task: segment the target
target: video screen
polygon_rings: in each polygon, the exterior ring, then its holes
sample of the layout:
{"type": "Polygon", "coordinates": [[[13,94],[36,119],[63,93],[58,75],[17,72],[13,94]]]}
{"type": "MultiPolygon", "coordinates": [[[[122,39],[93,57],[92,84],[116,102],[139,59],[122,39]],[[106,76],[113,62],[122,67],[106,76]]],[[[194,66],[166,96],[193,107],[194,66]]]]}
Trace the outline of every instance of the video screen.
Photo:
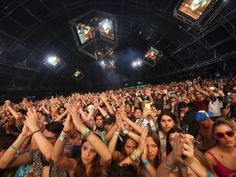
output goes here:
{"type": "Polygon", "coordinates": [[[148,51],[146,53],[145,58],[149,58],[151,60],[155,61],[160,53],[160,51],[152,47],[150,47],[148,51]]]}
{"type": "Polygon", "coordinates": [[[82,45],[84,44],[91,39],[93,39],[95,36],[95,28],[90,25],[82,23],[78,23],[76,26],[76,32],[79,37],[80,41],[82,45]]]}
{"type": "Polygon", "coordinates": [[[98,26],[99,27],[99,31],[100,35],[111,40],[114,40],[115,39],[114,35],[115,36],[114,34],[113,23],[111,19],[105,19],[101,21],[98,26]]]}
{"type": "Polygon", "coordinates": [[[213,0],[184,0],[179,9],[179,11],[180,11],[185,14],[189,16],[195,20],[198,20],[202,14],[208,6],[212,1],[213,0]]]}

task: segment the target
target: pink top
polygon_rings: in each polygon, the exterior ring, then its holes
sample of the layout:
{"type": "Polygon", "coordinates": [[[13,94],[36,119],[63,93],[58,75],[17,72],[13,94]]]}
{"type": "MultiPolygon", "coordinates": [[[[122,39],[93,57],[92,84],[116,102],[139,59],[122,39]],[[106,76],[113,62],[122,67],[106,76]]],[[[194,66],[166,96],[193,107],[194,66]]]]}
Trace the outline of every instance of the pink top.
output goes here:
{"type": "Polygon", "coordinates": [[[230,169],[224,166],[213,154],[209,151],[206,152],[211,155],[214,159],[216,163],[216,166],[214,167],[214,171],[216,174],[217,175],[220,177],[228,177],[230,175],[234,175],[231,177],[236,177],[236,170],[230,169]]]}

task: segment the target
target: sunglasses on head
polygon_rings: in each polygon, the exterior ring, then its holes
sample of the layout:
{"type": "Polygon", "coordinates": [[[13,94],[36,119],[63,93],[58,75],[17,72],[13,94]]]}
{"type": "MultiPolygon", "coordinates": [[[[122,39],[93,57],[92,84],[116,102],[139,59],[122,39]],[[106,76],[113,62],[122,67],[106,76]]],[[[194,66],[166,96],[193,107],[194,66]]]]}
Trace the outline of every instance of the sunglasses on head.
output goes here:
{"type": "Polygon", "coordinates": [[[227,135],[229,137],[233,137],[235,132],[233,130],[229,130],[229,131],[222,132],[218,132],[214,134],[219,138],[223,138],[227,135]]]}

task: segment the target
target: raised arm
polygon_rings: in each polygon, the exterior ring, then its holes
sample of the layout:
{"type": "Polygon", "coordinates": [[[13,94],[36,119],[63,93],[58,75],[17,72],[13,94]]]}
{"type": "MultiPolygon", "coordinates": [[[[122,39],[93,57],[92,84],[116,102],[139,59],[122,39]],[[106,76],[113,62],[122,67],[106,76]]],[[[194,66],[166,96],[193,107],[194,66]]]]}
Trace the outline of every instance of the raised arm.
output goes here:
{"type": "Polygon", "coordinates": [[[107,146],[103,143],[101,139],[92,132],[83,124],[75,107],[73,106],[71,106],[69,110],[70,114],[71,114],[74,125],[77,130],[82,133],[87,141],[92,145],[101,157],[106,163],[110,163],[111,161],[111,155],[109,151],[107,146]]]}
{"type": "Polygon", "coordinates": [[[28,138],[31,133],[28,128],[27,125],[24,125],[24,126],[21,133],[15,141],[5,152],[1,157],[0,160],[0,169],[4,169],[10,167],[17,167],[26,164],[27,164],[32,160],[25,154],[19,155],[19,150],[23,144],[26,139],[28,138]]]}
{"type": "Polygon", "coordinates": [[[69,172],[71,174],[74,170],[76,166],[76,162],[74,159],[70,158],[67,157],[64,153],[64,147],[66,142],[69,138],[69,134],[70,132],[73,128],[73,123],[70,115],[68,113],[68,115],[64,124],[64,126],[63,130],[60,135],[55,144],[52,151],[52,155],[51,157],[55,164],[64,170],[69,172]]]}
{"type": "Polygon", "coordinates": [[[19,119],[19,116],[16,111],[12,108],[10,100],[6,100],[5,103],[6,107],[11,113],[16,120],[19,119]]]}
{"type": "Polygon", "coordinates": [[[107,108],[110,114],[114,114],[113,110],[110,104],[108,103],[106,94],[104,93],[103,92],[100,96],[100,99],[103,101],[107,108]]]}
{"type": "Polygon", "coordinates": [[[133,130],[135,130],[140,134],[142,134],[144,130],[144,129],[137,124],[136,124],[128,118],[125,112],[124,107],[121,107],[121,115],[122,119],[126,122],[132,127],[135,129],[133,130]]]}
{"type": "Polygon", "coordinates": [[[40,151],[41,151],[47,161],[50,161],[51,159],[51,154],[53,146],[52,145],[43,134],[37,124],[37,118],[36,111],[34,110],[29,109],[27,113],[26,120],[26,124],[32,133],[32,137],[35,138],[35,139],[40,151]]]}

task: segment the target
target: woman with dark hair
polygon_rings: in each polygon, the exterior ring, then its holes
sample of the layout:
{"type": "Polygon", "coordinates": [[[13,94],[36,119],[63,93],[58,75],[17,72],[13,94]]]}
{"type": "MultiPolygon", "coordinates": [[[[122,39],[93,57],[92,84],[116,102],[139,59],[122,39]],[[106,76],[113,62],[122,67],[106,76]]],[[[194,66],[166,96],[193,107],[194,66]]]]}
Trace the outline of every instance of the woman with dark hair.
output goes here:
{"type": "Polygon", "coordinates": [[[110,164],[111,160],[111,155],[108,150],[107,146],[103,143],[101,139],[88,129],[81,121],[80,116],[75,107],[72,106],[68,108],[69,114],[65,122],[63,131],[61,133],[53,149],[52,154],[52,160],[62,169],[68,172],[71,177],[78,177],[76,176],[85,177],[100,177],[105,175],[105,168],[110,164]],[[82,134],[85,139],[81,146],[80,152],[80,156],[75,159],[69,158],[63,153],[65,144],[71,129],[74,127],[82,134]]]}
{"type": "Polygon", "coordinates": [[[235,161],[236,157],[236,134],[232,123],[227,120],[223,118],[218,118],[214,123],[212,127],[212,131],[213,137],[216,141],[216,146],[212,148],[205,153],[205,155],[211,167],[218,176],[223,177],[232,177],[236,176],[236,165],[235,161]]]}
{"type": "Polygon", "coordinates": [[[129,156],[119,163],[119,165],[128,164],[133,164],[137,166],[137,171],[140,177],[156,177],[157,168],[161,162],[160,142],[159,139],[158,135],[153,131],[149,130],[145,130],[142,134],[139,139],[139,145],[137,149],[133,151],[133,153],[129,155],[129,156]]]}
{"type": "Polygon", "coordinates": [[[160,138],[161,148],[161,152],[164,157],[166,153],[166,144],[167,134],[170,129],[176,125],[177,125],[177,118],[172,112],[168,111],[164,110],[166,111],[163,111],[159,117],[161,117],[158,120],[159,129],[158,133],[160,138]]]}

